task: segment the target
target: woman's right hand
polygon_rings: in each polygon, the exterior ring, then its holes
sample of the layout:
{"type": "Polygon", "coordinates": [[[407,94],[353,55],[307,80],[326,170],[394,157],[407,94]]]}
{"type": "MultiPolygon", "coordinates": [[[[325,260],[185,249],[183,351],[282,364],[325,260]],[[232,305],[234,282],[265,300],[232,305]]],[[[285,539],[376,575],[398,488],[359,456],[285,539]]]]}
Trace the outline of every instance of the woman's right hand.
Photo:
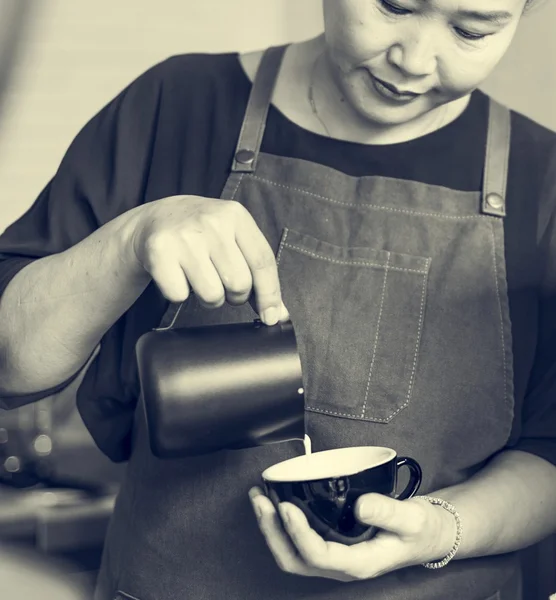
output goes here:
{"type": "Polygon", "coordinates": [[[134,256],[155,282],[164,296],[171,302],[183,302],[193,291],[205,307],[216,308],[224,304],[241,305],[248,301],[253,291],[259,316],[268,326],[290,318],[282,301],[276,260],[272,249],[249,212],[239,202],[192,196],[173,196],[145,204],[133,210],[131,242],[134,256]]]}

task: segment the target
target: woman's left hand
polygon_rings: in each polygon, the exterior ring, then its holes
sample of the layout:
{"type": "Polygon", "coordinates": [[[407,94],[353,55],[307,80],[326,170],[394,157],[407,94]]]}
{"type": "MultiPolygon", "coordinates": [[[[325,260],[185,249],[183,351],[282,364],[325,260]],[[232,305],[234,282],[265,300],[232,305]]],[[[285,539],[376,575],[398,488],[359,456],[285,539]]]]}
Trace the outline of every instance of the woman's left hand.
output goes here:
{"type": "Polygon", "coordinates": [[[249,493],[259,526],[278,565],[283,571],[303,576],[328,578],[346,582],[374,578],[401,568],[441,559],[450,552],[456,536],[456,527],[454,517],[443,509],[419,498],[402,501],[378,494],[368,494],[361,497],[356,506],[356,516],[362,523],[376,526],[381,530],[370,540],[350,546],[326,541],[311,528],[303,512],[291,503],[281,503],[279,516],[270,499],[258,488],[253,488],[249,493]]]}

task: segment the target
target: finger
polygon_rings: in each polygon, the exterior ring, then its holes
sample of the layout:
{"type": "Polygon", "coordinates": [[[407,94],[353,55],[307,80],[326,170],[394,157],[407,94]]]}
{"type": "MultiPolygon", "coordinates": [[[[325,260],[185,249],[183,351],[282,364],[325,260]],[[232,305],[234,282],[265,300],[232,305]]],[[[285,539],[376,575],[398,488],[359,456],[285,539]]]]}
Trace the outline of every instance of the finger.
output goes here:
{"type": "Polygon", "coordinates": [[[225,291],[221,280],[203,244],[200,241],[197,247],[189,246],[181,255],[180,263],[191,288],[195,293],[202,304],[209,308],[216,308],[222,306],[225,301],[225,291]]]}
{"type": "Polygon", "coordinates": [[[258,496],[265,495],[264,491],[259,487],[257,486],[253,486],[249,491],[249,496],[252,501],[258,496]]]}
{"type": "Polygon", "coordinates": [[[288,310],[282,301],[280,308],[280,316],[279,318],[280,322],[284,322],[288,321],[291,318],[288,310]]]}
{"type": "Polygon", "coordinates": [[[210,258],[220,278],[224,288],[227,301],[233,305],[243,305],[248,299],[252,289],[253,282],[250,269],[243,255],[237,245],[233,236],[226,238],[221,238],[211,243],[210,258]]]}
{"type": "Polygon", "coordinates": [[[283,521],[287,521],[285,529],[297,548],[298,553],[311,570],[323,576],[341,581],[348,581],[368,579],[377,577],[397,569],[416,563],[412,559],[414,554],[413,547],[396,535],[382,530],[371,540],[348,546],[333,542],[326,542],[311,529],[303,512],[292,504],[282,503],[280,509],[283,521]]]}
{"type": "Polygon", "coordinates": [[[258,521],[259,527],[272,554],[277,564],[281,570],[294,574],[303,575],[308,575],[307,569],[297,553],[295,547],[283,529],[280,518],[273,505],[270,499],[263,494],[257,493],[256,488],[250,492],[251,502],[258,521]]]}
{"type": "Polygon", "coordinates": [[[257,303],[257,310],[263,321],[268,325],[275,325],[280,319],[283,311],[278,272],[275,256],[268,242],[250,215],[246,214],[236,232],[236,241],[250,269],[253,281],[253,286],[257,303]]]}
{"type": "MultiPolygon", "coordinates": [[[[282,301],[279,311],[280,314],[279,321],[283,323],[291,320],[290,313],[282,301]]],[[[253,309],[259,314],[259,308],[258,310],[257,302],[253,289],[249,298],[249,302],[253,309]]]]}
{"type": "Polygon", "coordinates": [[[286,531],[293,542],[302,559],[310,566],[325,571],[335,571],[347,574],[353,569],[355,556],[358,552],[358,549],[333,542],[327,542],[311,528],[303,512],[297,507],[289,503],[282,503],[279,508],[286,531]]]}
{"type": "Polygon", "coordinates": [[[358,520],[365,524],[372,525],[400,536],[408,536],[415,533],[416,525],[420,524],[422,520],[421,516],[422,508],[414,504],[396,500],[384,495],[372,493],[363,495],[358,499],[355,508],[355,513],[358,520]]]}
{"type": "Polygon", "coordinates": [[[190,293],[190,288],[188,282],[181,265],[177,258],[176,245],[168,236],[160,235],[151,237],[144,250],[144,258],[143,265],[146,271],[149,273],[164,297],[171,302],[182,302],[186,300],[190,293]]]}
{"type": "Polygon", "coordinates": [[[165,261],[152,265],[150,272],[152,278],[163,296],[169,301],[175,303],[183,302],[190,296],[190,288],[187,279],[179,262],[175,261],[165,261]]]}

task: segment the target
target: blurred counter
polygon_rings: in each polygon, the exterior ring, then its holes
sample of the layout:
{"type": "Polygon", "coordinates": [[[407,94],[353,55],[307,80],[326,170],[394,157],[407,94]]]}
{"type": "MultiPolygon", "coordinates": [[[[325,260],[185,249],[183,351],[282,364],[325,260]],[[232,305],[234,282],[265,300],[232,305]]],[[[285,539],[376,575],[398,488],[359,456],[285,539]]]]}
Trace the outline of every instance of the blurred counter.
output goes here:
{"type": "Polygon", "coordinates": [[[30,543],[42,551],[50,553],[64,553],[84,549],[102,547],[109,519],[113,509],[116,490],[96,497],[76,490],[62,490],[41,488],[21,490],[0,486],[0,539],[30,543]]]}
{"type": "MultiPolygon", "coordinates": [[[[49,564],[53,561],[60,563],[66,583],[74,585],[86,595],[91,595],[100,563],[105,534],[113,508],[117,489],[114,489],[96,497],[83,492],[74,490],[37,488],[21,490],[0,486],[0,550],[3,545],[9,544],[10,549],[16,548],[25,555],[33,556],[37,565],[49,564]]],[[[8,578],[16,574],[10,572],[8,578]]],[[[2,598],[9,599],[2,594],[2,598]]]]}

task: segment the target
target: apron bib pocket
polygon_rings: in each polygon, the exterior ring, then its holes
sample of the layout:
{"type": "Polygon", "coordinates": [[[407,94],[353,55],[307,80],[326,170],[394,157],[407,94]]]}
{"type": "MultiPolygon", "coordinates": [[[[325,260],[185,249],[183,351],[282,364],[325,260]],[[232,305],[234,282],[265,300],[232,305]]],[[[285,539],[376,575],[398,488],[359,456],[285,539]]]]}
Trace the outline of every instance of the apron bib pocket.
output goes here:
{"type": "Polygon", "coordinates": [[[359,247],[341,247],[286,228],[283,233],[277,257],[283,297],[296,329],[304,373],[307,410],[348,418],[387,423],[409,404],[416,375],[421,334],[424,319],[430,258],[359,247]]]}

